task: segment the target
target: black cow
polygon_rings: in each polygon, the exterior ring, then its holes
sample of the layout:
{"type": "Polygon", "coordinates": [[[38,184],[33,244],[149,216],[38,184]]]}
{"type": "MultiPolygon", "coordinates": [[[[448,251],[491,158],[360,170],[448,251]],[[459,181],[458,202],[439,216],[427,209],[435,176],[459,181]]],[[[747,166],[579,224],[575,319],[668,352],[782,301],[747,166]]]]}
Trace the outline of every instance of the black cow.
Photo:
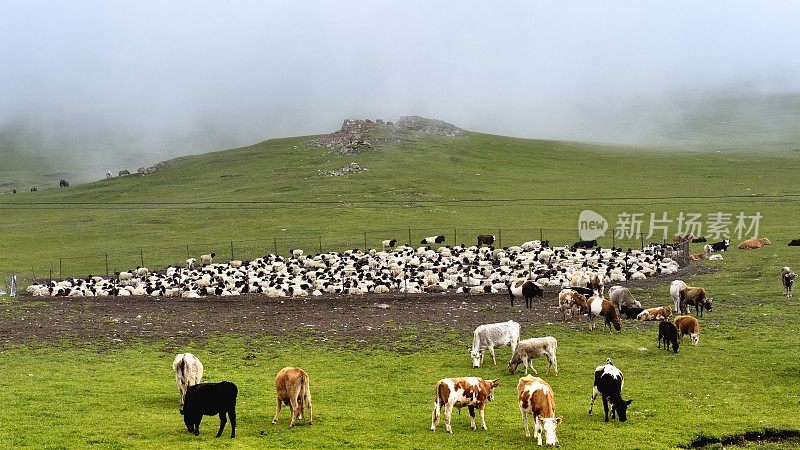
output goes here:
{"type": "Polygon", "coordinates": [[[478,235],[477,238],[477,246],[480,247],[483,245],[491,246],[494,244],[495,240],[496,239],[494,235],[478,235]]]}
{"type": "Polygon", "coordinates": [[[522,296],[525,300],[527,309],[531,308],[534,297],[543,297],[543,290],[531,280],[519,280],[507,284],[511,305],[512,307],[514,304],[514,300],[515,296],[522,296]]]}
{"type": "Polygon", "coordinates": [[[788,243],[788,246],[800,246],[800,239],[794,239],[788,243]]]}
{"type": "Polygon", "coordinates": [[[69,185],[69,182],[67,180],[61,179],[59,184],[61,188],[66,187],[70,186],[69,185]]]}
{"type": "Polygon", "coordinates": [[[220,437],[227,421],[226,416],[231,420],[231,438],[235,438],[236,418],[236,399],[238,392],[236,385],[227,381],[216,383],[203,383],[190,386],[186,392],[184,407],[180,411],[189,432],[199,435],[199,426],[203,415],[211,416],[219,414],[220,420],[220,426],[216,438],[220,437]]]}
{"type": "Polygon", "coordinates": [[[663,339],[665,350],[668,350],[671,343],[674,353],[678,352],[679,345],[678,338],[678,332],[676,326],[671,322],[665,320],[659,323],[658,347],[660,350],[662,341],[663,339]]]}
{"type": "Polygon", "coordinates": [[[429,244],[427,245],[442,243],[446,240],[444,235],[439,235],[437,236],[432,236],[424,238],[421,240],[421,244],[429,244]]]}
{"type": "Polygon", "coordinates": [[[705,237],[701,236],[701,237],[694,238],[690,241],[693,243],[702,243],[707,242],[707,239],[705,237]]]}
{"type": "Polygon", "coordinates": [[[725,239],[725,240],[715,243],[711,244],[711,250],[714,251],[726,251],[730,244],[730,239],[725,239]]]}
{"type": "Polygon", "coordinates": [[[574,251],[577,249],[590,249],[596,247],[598,247],[598,243],[596,239],[594,240],[588,241],[582,240],[575,243],[571,246],[571,250],[574,251]]]}
{"type": "Polygon", "coordinates": [[[624,315],[628,319],[634,319],[646,308],[634,307],[625,305],[621,305],[620,311],[620,315],[624,315]]]}
{"type": "Polygon", "coordinates": [[[621,396],[621,390],[624,384],[623,374],[619,369],[614,366],[609,357],[604,365],[596,367],[592,398],[588,415],[592,415],[593,404],[597,395],[601,393],[605,412],[605,421],[609,422],[609,410],[608,401],[611,401],[611,417],[613,420],[618,413],[620,422],[627,421],[627,409],[633,400],[624,401],[621,396]]]}

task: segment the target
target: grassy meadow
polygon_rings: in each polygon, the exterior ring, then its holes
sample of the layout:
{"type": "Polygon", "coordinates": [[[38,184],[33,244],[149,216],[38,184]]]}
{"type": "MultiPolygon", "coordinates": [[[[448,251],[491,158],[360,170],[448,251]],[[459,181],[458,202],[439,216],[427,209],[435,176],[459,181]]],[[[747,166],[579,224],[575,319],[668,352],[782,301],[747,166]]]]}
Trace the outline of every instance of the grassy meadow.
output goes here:
{"type": "MultiPolygon", "coordinates": [[[[705,287],[714,298],[714,311],[702,320],[700,346],[683,346],[677,355],[656,350],[656,328],[626,323],[620,335],[548,323],[523,331],[524,338],[549,334],[558,338],[559,376],[543,375],[554,387],[558,414],[565,417],[557,432],[563,448],[672,448],[687,444],[697,435],[721,436],[768,428],[800,430],[800,345],[800,305],[783,297],[778,274],[784,264],[800,269],[798,250],[785,244],[799,235],[800,153],[791,150],[708,152],[663,152],[631,148],[509,138],[471,133],[459,138],[407,137],[386,147],[345,157],[310,144],[310,137],[271,140],[248,147],[185,158],[150,176],[107,180],[60,189],[0,196],[0,228],[4,245],[0,257],[0,274],[43,275],[61,262],[69,275],[101,273],[108,253],[112,271],[136,267],[142,252],[149,267],[180,263],[187,256],[214,251],[225,261],[233,240],[237,257],[247,258],[299,246],[313,252],[322,240],[327,251],[363,246],[365,235],[370,247],[391,236],[403,242],[412,228],[412,239],[459,229],[459,242],[471,242],[476,233],[503,230],[504,246],[539,237],[541,227],[556,246],[577,240],[577,216],[582,209],[593,209],[613,222],[620,213],[667,213],[672,220],[681,213],[761,213],[760,233],[774,243],[760,251],[738,251],[734,244],[721,262],[705,262],[720,271],[685,281],[705,287]],[[625,375],[624,397],[633,399],[627,423],[602,423],[602,402],[595,403],[595,415],[587,417],[594,368],[610,356],[625,375]],[[355,162],[369,171],[336,178],[319,174],[355,162]]],[[[470,337],[404,354],[373,348],[356,350],[282,341],[280,337],[228,335],[176,350],[167,342],[124,342],[109,350],[61,342],[38,346],[11,346],[0,349],[0,397],[7,419],[0,421],[0,442],[9,448],[281,448],[351,447],[356,448],[514,448],[536,444],[525,439],[513,390],[520,375],[507,375],[508,348],[497,351],[499,365],[472,370],[466,349],[470,337]],[[204,417],[199,439],[187,433],[178,411],[178,395],[170,369],[176,351],[192,351],[205,363],[205,381],[233,380],[239,387],[237,439],[213,438],[219,420],[204,417]],[[429,430],[435,380],[443,377],[467,375],[501,379],[501,386],[486,411],[488,431],[471,432],[466,411],[453,417],[454,435],[429,430]],[[274,413],[272,380],[278,368],[296,364],[310,372],[315,425],[289,428],[286,410],[275,427],[269,423],[274,413]]],[[[633,292],[647,306],[668,303],[668,285],[633,292]]],[[[0,296],[0,313],[16,317],[15,299],[0,296]]],[[[791,448],[794,444],[766,445],[758,448],[791,448]]],[[[632,247],[640,241],[633,238],[621,243],[632,247]]],[[[610,245],[610,233],[600,243],[610,245]]]]}

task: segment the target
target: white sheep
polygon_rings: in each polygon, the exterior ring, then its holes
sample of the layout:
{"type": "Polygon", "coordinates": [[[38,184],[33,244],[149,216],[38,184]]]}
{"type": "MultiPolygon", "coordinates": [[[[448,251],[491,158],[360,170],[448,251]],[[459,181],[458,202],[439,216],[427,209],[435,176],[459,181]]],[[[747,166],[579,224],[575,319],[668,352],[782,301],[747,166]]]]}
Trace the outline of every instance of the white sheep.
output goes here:
{"type": "Polygon", "coordinates": [[[216,255],[216,254],[212,252],[213,253],[201,255],[200,258],[202,265],[207,265],[211,263],[216,255]]]}
{"type": "Polygon", "coordinates": [[[186,268],[187,269],[191,270],[195,268],[196,259],[194,258],[189,258],[185,260],[186,268]]]}

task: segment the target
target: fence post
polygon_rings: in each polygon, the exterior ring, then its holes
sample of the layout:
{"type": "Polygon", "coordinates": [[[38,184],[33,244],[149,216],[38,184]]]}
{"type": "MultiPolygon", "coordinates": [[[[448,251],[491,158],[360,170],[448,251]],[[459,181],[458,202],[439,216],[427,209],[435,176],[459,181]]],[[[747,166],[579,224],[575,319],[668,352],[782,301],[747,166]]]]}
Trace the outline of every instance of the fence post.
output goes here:
{"type": "Polygon", "coordinates": [[[110,275],[109,274],[109,266],[108,259],[108,255],[106,252],[105,257],[105,264],[106,276],[110,275]]]}
{"type": "Polygon", "coordinates": [[[53,272],[52,267],[50,267],[49,274],[49,281],[52,282],[52,277],[53,279],[52,272],[53,272]]]}
{"type": "Polygon", "coordinates": [[[233,241],[230,241],[231,255],[231,260],[235,259],[234,258],[234,248],[233,241]]]}
{"type": "Polygon", "coordinates": [[[497,247],[500,248],[502,248],[502,230],[498,230],[498,243],[497,247]]]}
{"type": "Polygon", "coordinates": [[[368,233],[364,232],[364,251],[366,254],[368,250],[367,239],[367,234],[368,233]]]}
{"type": "Polygon", "coordinates": [[[186,248],[187,254],[187,258],[188,260],[191,256],[190,255],[189,245],[187,243],[186,248]]]}
{"type": "Polygon", "coordinates": [[[612,232],[612,248],[615,248],[615,234],[616,233],[612,232]]]}
{"type": "Polygon", "coordinates": [[[143,258],[143,249],[140,249],[140,258],[141,266],[139,267],[145,267],[144,261],[143,258]]]}
{"type": "Polygon", "coordinates": [[[641,245],[641,249],[643,252],[644,244],[644,237],[643,233],[640,233],[641,245]]]}
{"type": "Polygon", "coordinates": [[[453,229],[454,233],[453,234],[453,244],[455,247],[458,243],[457,242],[457,230],[455,226],[453,229]]]}
{"type": "Polygon", "coordinates": [[[540,242],[541,242],[545,241],[543,239],[543,230],[544,229],[540,228],[540,242]]]}
{"type": "Polygon", "coordinates": [[[323,253],[322,248],[322,241],[321,236],[318,237],[319,241],[319,253],[321,254],[323,253]]]}
{"type": "Polygon", "coordinates": [[[411,230],[409,227],[408,232],[408,242],[407,240],[408,245],[412,245],[411,234],[411,230]]]}
{"type": "Polygon", "coordinates": [[[277,257],[278,252],[277,247],[277,240],[274,236],[273,240],[274,248],[274,253],[277,257]]]}
{"type": "Polygon", "coordinates": [[[59,260],[59,276],[62,280],[63,278],[63,258],[60,257],[59,260]]]}

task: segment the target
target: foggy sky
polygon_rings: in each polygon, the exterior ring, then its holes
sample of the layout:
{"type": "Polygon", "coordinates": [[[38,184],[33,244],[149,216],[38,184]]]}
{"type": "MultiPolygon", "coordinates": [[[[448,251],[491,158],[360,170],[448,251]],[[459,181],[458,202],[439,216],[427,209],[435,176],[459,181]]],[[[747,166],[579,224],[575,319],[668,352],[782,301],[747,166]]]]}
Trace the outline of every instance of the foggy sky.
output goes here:
{"type": "Polygon", "coordinates": [[[85,134],[89,142],[97,133],[124,136],[131,147],[159,147],[161,139],[211,135],[206,145],[242,145],[273,137],[322,133],[336,130],[346,116],[392,119],[413,113],[441,119],[471,130],[524,137],[627,142],[638,130],[633,125],[653,106],[669,106],[678,98],[692,99],[707,91],[734,89],[769,93],[800,92],[799,2],[793,1],[484,1],[228,1],[0,0],[0,130],[10,125],[49,130],[56,141],[66,131],[85,134]]]}

